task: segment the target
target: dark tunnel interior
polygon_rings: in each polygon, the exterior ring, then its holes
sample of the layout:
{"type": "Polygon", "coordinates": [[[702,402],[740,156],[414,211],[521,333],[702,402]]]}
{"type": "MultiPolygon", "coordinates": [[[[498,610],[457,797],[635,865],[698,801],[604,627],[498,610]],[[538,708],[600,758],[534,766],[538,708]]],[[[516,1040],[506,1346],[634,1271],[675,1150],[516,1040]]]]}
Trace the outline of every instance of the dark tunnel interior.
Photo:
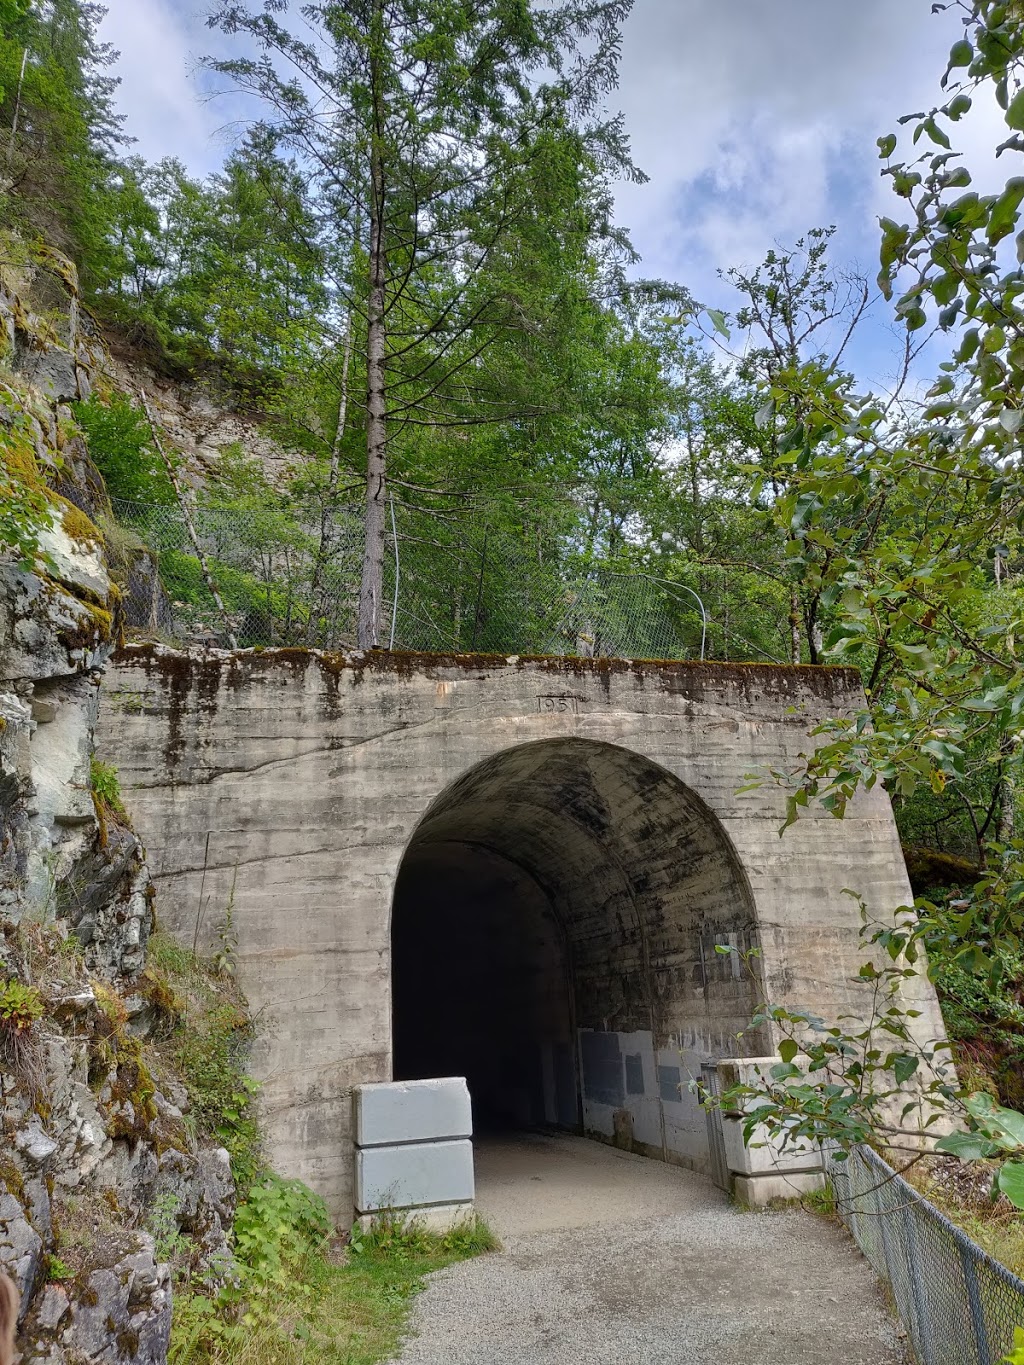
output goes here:
{"type": "MultiPolygon", "coordinates": [[[[523,745],[486,760],[450,786],[430,807],[407,848],[398,876],[392,914],[392,1014],[394,1079],[465,1075],[470,1086],[476,1130],[546,1126],[583,1130],[636,1125],[638,1149],[668,1147],[664,1100],[679,1109],[680,1144],[688,1141],[677,1080],[689,1059],[737,1054],[736,1033],[748,1026],[757,990],[714,945],[754,946],[756,934],[749,890],[718,821],[680,780],[639,755],[611,745],[569,738],[523,745]]],[[[692,1121],[694,1142],[704,1142],[702,1119],[692,1121]]],[[[751,1035],[745,1047],[755,1053],[761,1042],[751,1035]]]]}

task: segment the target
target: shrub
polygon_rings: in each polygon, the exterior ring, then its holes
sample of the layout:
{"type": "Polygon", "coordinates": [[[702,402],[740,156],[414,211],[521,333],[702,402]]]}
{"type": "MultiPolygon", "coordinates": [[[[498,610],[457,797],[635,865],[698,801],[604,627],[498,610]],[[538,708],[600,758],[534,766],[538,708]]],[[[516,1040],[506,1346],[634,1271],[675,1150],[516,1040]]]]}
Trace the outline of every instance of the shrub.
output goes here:
{"type": "Polygon", "coordinates": [[[332,1229],[324,1201],[301,1182],[270,1175],[250,1190],[247,1200],[237,1209],[234,1224],[235,1265],[216,1295],[187,1295],[177,1301],[170,1359],[174,1362],[203,1358],[218,1349],[229,1353],[249,1342],[255,1329],[279,1330],[283,1313],[292,1314],[306,1305],[315,1292],[302,1276],[307,1262],[321,1249],[332,1229]]]}
{"type": "Polygon", "coordinates": [[[33,1027],[46,1011],[40,991],[13,978],[0,985],[0,1061],[24,1081],[37,1104],[43,1103],[43,1081],[38,1062],[39,1050],[33,1027]]]}
{"type": "Polygon", "coordinates": [[[1024,953],[1003,947],[994,952],[991,972],[978,973],[960,957],[966,945],[957,937],[955,912],[950,912],[948,932],[932,934],[927,942],[931,975],[937,989],[948,1035],[955,1046],[956,1057],[963,1079],[977,1090],[993,1090],[1000,1103],[1018,1109],[1024,1102],[1024,953]]]}
{"type": "Polygon", "coordinates": [[[85,435],[91,457],[102,474],[111,497],[148,504],[173,502],[173,487],[157,452],[153,448],[147,417],[124,398],[117,396],[107,405],[95,395],[75,405],[75,417],[85,435]]]}

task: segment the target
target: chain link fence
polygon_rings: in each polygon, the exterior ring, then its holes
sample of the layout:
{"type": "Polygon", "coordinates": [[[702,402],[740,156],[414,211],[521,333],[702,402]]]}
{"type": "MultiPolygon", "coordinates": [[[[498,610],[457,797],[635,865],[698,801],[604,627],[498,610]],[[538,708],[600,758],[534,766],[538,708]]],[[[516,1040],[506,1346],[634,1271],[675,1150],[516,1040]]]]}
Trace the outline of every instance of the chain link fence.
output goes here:
{"type": "Polygon", "coordinates": [[[919,1365],[996,1365],[1013,1347],[1015,1326],[1024,1326],[1024,1282],[987,1254],[869,1148],[853,1150],[846,1162],[831,1161],[830,1178],[840,1215],[869,1261],[891,1290],[900,1317],[908,1331],[919,1365]]]}
{"type": "MultiPolygon", "coordinates": [[[[467,516],[439,516],[391,504],[385,553],[382,645],[403,650],[680,659],[702,657],[707,636],[703,608],[693,590],[588,560],[574,551],[571,539],[524,526],[518,534],[494,530],[467,516]]],[[[363,548],[363,508],[338,508],[328,516],[297,517],[293,510],[197,505],[190,509],[196,535],[240,646],[310,646],[332,649],[354,648],[363,548]]],[[[115,500],[113,525],[106,528],[109,553],[124,595],[129,624],[175,643],[224,643],[225,625],[209,591],[185,518],[176,504],[152,505],[115,500]]]]}

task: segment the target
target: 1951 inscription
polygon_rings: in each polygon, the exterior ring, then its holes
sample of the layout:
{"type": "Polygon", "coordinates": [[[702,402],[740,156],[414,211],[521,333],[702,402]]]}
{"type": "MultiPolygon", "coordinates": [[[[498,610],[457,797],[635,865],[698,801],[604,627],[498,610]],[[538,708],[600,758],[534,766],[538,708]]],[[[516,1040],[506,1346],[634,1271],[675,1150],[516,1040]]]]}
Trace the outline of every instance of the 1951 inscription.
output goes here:
{"type": "Polygon", "coordinates": [[[586,700],[575,694],[569,693],[538,695],[538,709],[541,713],[556,714],[578,713],[580,708],[580,702],[586,700]]]}

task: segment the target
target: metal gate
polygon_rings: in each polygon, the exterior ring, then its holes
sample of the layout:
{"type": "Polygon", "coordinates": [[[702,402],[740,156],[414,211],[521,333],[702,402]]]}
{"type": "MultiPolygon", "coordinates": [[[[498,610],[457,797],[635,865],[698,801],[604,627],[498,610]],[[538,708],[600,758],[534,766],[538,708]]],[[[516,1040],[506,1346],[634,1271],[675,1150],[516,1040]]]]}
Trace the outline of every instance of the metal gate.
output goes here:
{"type": "MultiPolygon", "coordinates": [[[[731,1194],[731,1181],[725,1148],[722,1113],[717,1104],[705,1110],[711,1168],[710,1173],[713,1184],[731,1194]]],[[[702,1063],[700,1085],[701,1097],[719,1098],[720,1093],[717,1062],[702,1063]]]]}

